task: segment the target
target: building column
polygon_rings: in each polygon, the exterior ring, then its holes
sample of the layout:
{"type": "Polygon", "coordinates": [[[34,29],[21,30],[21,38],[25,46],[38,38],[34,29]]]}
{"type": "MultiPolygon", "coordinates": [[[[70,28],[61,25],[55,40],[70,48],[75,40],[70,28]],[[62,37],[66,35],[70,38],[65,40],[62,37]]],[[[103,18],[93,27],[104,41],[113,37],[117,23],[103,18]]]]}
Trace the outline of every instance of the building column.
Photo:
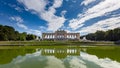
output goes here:
{"type": "Polygon", "coordinates": [[[77,39],[80,40],[80,34],[79,33],[75,34],[77,35],[77,39]]]}

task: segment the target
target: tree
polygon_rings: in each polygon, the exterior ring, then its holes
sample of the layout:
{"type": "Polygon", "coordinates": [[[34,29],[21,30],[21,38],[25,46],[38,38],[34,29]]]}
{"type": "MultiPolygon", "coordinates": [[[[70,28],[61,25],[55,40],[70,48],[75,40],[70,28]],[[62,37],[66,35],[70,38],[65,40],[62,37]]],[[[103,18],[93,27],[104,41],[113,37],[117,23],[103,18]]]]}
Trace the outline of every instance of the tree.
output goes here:
{"type": "Polygon", "coordinates": [[[4,26],[3,31],[5,35],[6,33],[6,35],[9,41],[10,40],[15,40],[14,34],[15,35],[14,31],[15,31],[13,27],[8,26],[4,26]]]}
{"type": "Polygon", "coordinates": [[[28,40],[34,40],[35,39],[35,35],[29,34],[26,36],[27,41],[28,40]]]}
{"type": "Polygon", "coordinates": [[[15,31],[15,35],[14,38],[15,36],[15,41],[21,40],[20,39],[20,33],[17,31],[15,31]]]}
{"type": "Polygon", "coordinates": [[[20,41],[18,40],[23,41],[27,40],[26,39],[30,40],[34,40],[35,39],[35,35],[31,34],[26,35],[28,34],[26,32],[20,33],[17,31],[16,32],[14,28],[10,26],[6,26],[0,25],[0,41],[9,41],[7,40],[11,41],[15,40],[13,41],[20,41]],[[27,38],[27,36],[28,36],[28,37],[27,38]]]}
{"type": "Polygon", "coordinates": [[[0,41],[7,41],[8,39],[6,34],[2,33],[0,33],[0,41]]]}
{"type": "Polygon", "coordinates": [[[94,33],[92,33],[87,35],[86,34],[86,39],[91,40],[96,40],[96,37],[94,33]]]}
{"type": "Polygon", "coordinates": [[[113,32],[114,40],[115,41],[116,41],[120,40],[120,28],[116,28],[116,30],[115,28],[113,32]]]}
{"type": "Polygon", "coordinates": [[[100,41],[105,40],[104,35],[105,37],[105,32],[103,31],[97,31],[95,34],[97,42],[98,41],[100,41]]]}
{"type": "Polygon", "coordinates": [[[26,38],[27,34],[28,33],[24,32],[20,34],[20,41],[26,41],[26,38]]]}
{"type": "Polygon", "coordinates": [[[105,31],[107,32],[101,31],[97,31],[97,32],[86,35],[86,38],[90,40],[104,41],[119,41],[120,39],[120,28],[114,28],[116,29],[105,31]]]}
{"type": "Polygon", "coordinates": [[[114,36],[113,38],[114,34],[113,36],[113,30],[109,30],[105,33],[105,37],[106,41],[115,41],[113,40],[114,36]]]}

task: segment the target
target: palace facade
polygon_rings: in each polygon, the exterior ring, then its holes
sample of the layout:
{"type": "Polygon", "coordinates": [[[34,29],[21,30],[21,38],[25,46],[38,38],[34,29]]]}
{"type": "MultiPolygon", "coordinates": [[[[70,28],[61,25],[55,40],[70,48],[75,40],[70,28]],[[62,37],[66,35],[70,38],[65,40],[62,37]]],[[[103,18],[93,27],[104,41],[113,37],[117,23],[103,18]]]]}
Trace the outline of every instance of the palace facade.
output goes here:
{"type": "Polygon", "coordinates": [[[80,39],[80,33],[67,33],[67,31],[62,30],[58,30],[53,33],[42,33],[42,38],[43,40],[47,40],[60,41],[66,41],[70,40],[79,41],[80,39]]]}

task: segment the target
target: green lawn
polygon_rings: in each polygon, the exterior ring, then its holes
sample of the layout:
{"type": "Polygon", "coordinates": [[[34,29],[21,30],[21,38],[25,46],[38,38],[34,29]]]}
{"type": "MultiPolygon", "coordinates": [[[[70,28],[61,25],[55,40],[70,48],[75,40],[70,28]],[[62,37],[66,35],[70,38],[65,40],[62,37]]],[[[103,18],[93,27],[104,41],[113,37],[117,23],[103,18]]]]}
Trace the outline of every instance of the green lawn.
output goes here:
{"type": "Polygon", "coordinates": [[[91,46],[96,45],[117,45],[113,43],[115,42],[89,42],[75,41],[0,41],[0,45],[2,46],[3,45],[13,45],[11,46],[18,45],[33,45],[37,46],[46,45],[93,45],[91,46]]]}

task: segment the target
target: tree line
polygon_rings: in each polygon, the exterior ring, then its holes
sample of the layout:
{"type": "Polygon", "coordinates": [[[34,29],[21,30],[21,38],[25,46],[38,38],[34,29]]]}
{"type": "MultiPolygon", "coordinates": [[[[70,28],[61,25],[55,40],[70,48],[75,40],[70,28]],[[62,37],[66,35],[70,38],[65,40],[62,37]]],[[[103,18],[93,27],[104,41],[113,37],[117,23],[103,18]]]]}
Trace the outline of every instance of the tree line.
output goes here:
{"type": "Polygon", "coordinates": [[[13,27],[5,25],[6,26],[0,25],[0,41],[22,41],[31,40],[35,40],[37,36],[32,34],[27,34],[26,32],[20,33],[17,31],[15,31],[15,29],[13,27]]]}
{"type": "Polygon", "coordinates": [[[81,37],[81,38],[86,37],[86,39],[94,41],[120,41],[120,28],[114,28],[116,29],[105,31],[96,31],[95,33],[91,33],[81,37]]]}

